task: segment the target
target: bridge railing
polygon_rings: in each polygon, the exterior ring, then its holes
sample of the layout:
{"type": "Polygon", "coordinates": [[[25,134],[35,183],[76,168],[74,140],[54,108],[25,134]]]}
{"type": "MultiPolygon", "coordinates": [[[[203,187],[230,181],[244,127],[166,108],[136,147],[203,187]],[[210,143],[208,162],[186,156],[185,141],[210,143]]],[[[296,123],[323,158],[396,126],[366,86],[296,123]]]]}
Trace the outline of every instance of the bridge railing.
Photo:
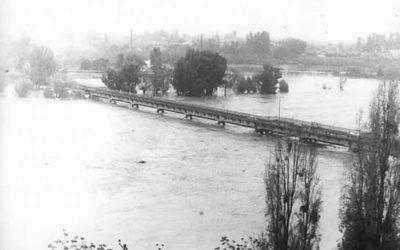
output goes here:
{"type": "Polygon", "coordinates": [[[206,106],[195,104],[190,104],[172,100],[168,100],[155,97],[150,97],[142,96],[127,92],[122,92],[105,88],[93,87],[78,84],[74,87],[81,90],[97,93],[100,93],[107,96],[115,96],[121,98],[150,103],[154,103],[157,105],[171,105],[182,108],[186,110],[194,110],[197,112],[203,112],[207,113],[212,112],[216,115],[223,116],[231,116],[233,115],[240,118],[262,123],[263,121],[268,123],[273,122],[280,125],[285,124],[289,126],[297,125],[299,129],[319,129],[325,132],[329,132],[337,134],[339,133],[343,136],[354,137],[359,136],[359,131],[345,128],[318,123],[289,118],[273,116],[265,116],[255,115],[247,113],[206,106]]]}

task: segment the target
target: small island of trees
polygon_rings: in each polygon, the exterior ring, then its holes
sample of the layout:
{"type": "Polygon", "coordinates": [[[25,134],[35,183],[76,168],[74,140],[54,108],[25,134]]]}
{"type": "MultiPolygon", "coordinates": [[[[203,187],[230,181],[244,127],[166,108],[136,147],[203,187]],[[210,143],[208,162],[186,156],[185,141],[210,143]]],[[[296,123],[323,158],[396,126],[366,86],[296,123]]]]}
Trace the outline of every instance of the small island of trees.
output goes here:
{"type": "Polygon", "coordinates": [[[149,89],[153,89],[153,95],[157,95],[160,90],[163,94],[168,90],[170,82],[175,90],[177,95],[197,97],[214,95],[218,87],[223,86],[233,88],[236,93],[241,94],[247,93],[276,94],[278,86],[281,92],[289,92],[288,84],[282,79],[282,75],[280,69],[268,64],[263,65],[263,71],[251,77],[245,77],[237,72],[227,73],[227,59],[218,53],[206,50],[197,50],[191,49],[187,50],[186,55],[178,60],[173,70],[168,70],[163,63],[162,54],[160,49],[156,47],[150,52],[150,63],[151,65],[147,71],[144,70],[145,65],[144,60],[134,55],[129,55],[119,54],[117,58],[116,65],[112,68],[108,68],[102,77],[103,83],[110,89],[136,93],[138,88],[143,91],[143,95],[149,89]]]}

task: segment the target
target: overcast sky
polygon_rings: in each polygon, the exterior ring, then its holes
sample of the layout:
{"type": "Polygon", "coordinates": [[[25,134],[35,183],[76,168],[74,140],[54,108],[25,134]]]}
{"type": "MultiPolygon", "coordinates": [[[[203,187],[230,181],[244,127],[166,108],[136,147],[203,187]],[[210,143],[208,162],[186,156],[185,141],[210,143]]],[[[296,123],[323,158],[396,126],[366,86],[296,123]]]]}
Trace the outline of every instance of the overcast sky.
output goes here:
{"type": "Polygon", "coordinates": [[[114,35],[129,34],[129,29],[133,29],[134,33],[164,29],[170,31],[193,34],[206,33],[216,33],[223,34],[236,30],[241,36],[250,31],[266,30],[270,32],[273,39],[285,37],[296,37],[308,40],[335,41],[354,41],[357,36],[365,36],[371,32],[380,33],[400,32],[400,0],[246,0],[140,0],[0,0],[1,5],[1,28],[15,35],[23,33],[28,34],[35,40],[44,43],[58,41],[63,34],[83,35],[92,31],[114,35]]]}

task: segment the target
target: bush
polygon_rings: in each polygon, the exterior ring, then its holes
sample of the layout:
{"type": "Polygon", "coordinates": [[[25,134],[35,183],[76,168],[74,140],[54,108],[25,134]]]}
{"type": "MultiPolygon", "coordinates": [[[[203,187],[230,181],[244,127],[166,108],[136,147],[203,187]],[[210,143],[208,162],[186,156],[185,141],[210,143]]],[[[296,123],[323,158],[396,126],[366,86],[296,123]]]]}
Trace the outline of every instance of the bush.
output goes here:
{"type": "Polygon", "coordinates": [[[242,94],[247,93],[247,94],[251,93],[255,93],[257,92],[256,83],[249,77],[245,78],[243,77],[239,79],[237,86],[235,86],[235,91],[238,93],[242,94]]]}
{"type": "Polygon", "coordinates": [[[14,87],[15,93],[16,93],[18,97],[26,97],[28,94],[31,89],[32,91],[33,86],[31,82],[24,80],[16,83],[14,87]]]}
{"type": "Polygon", "coordinates": [[[248,239],[244,238],[239,239],[241,240],[235,240],[237,241],[227,238],[229,237],[223,236],[220,240],[220,246],[219,246],[214,249],[219,250],[226,249],[247,250],[258,250],[269,249],[269,245],[265,235],[261,234],[258,238],[248,237],[248,239]]]}
{"type": "Polygon", "coordinates": [[[281,94],[282,93],[287,93],[289,92],[289,88],[288,83],[284,80],[283,79],[279,81],[279,86],[281,94]]]}

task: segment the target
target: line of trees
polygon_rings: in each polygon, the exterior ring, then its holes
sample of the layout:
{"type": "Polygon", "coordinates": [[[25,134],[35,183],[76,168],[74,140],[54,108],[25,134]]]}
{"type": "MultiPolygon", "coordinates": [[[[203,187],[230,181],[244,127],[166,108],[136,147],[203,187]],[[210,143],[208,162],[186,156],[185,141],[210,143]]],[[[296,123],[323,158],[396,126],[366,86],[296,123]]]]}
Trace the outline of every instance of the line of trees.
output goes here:
{"type": "Polygon", "coordinates": [[[43,89],[43,95],[47,98],[65,98],[69,96],[69,89],[74,83],[66,79],[65,72],[61,71],[56,62],[53,51],[49,48],[45,46],[39,46],[32,44],[28,41],[25,41],[18,56],[16,67],[20,74],[20,78],[15,80],[14,91],[18,97],[24,97],[28,96],[29,92],[34,89],[43,89]]]}
{"type": "Polygon", "coordinates": [[[157,95],[159,91],[166,92],[169,88],[171,72],[165,66],[162,62],[162,56],[161,51],[158,47],[154,47],[150,54],[150,66],[148,69],[144,59],[144,58],[136,54],[128,54],[126,55],[122,53],[118,54],[114,65],[108,68],[104,74],[103,72],[102,79],[103,83],[109,88],[115,90],[119,90],[133,93],[137,92],[137,88],[143,91],[144,95],[148,89],[153,89],[153,95],[157,95]]]}
{"type": "Polygon", "coordinates": [[[357,48],[359,51],[363,51],[371,53],[376,53],[383,52],[389,50],[396,49],[400,49],[400,33],[392,33],[387,36],[383,34],[376,34],[374,33],[367,36],[366,39],[359,37],[357,39],[357,48]]]}
{"type": "Polygon", "coordinates": [[[265,31],[259,32],[251,32],[247,34],[245,40],[241,40],[237,39],[236,34],[232,34],[229,40],[222,43],[220,41],[221,39],[217,36],[206,39],[205,40],[201,34],[199,37],[194,43],[193,48],[204,50],[210,50],[215,52],[219,52],[227,58],[228,58],[231,63],[238,64],[261,64],[270,63],[276,60],[283,62],[287,62],[305,53],[307,45],[305,41],[299,39],[291,38],[280,40],[272,44],[269,33],[265,31]]]}
{"type": "Polygon", "coordinates": [[[232,73],[236,76],[231,77],[233,84],[232,84],[235,92],[240,94],[249,93],[274,94],[276,94],[278,90],[278,86],[280,92],[285,93],[289,92],[289,87],[287,82],[283,79],[281,79],[282,75],[279,68],[276,68],[269,64],[265,64],[263,67],[263,71],[251,77],[247,77],[241,76],[237,71],[232,73]]]}
{"type": "Polygon", "coordinates": [[[190,49],[187,51],[185,56],[180,58],[176,64],[173,71],[167,70],[165,66],[162,62],[162,54],[160,48],[153,48],[150,54],[150,68],[143,72],[144,60],[134,55],[129,55],[119,54],[114,67],[107,70],[102,76],[102,80],[107,87],[111,89],[136,93],[137,88],[141,89],[144,93],[149,89],[153,89],[153,95],[157,95],[159,91],[166,92],[171,82],[178,95],[187,96],[209,96],[213,95],[218,87],[222,85],[232,87],[238,93],[248,93],[275,94],[278,86],[281,92],[289,92],[288,85],[284,80],[279,80],[282,76],[279,68],[276,68],[269,64],[263,65],[263,71],[252,77],[245,78],[237,72],[226,75],[227,65],[227,60],[218,53],[210,51],[202,51],[190,49]]]}

